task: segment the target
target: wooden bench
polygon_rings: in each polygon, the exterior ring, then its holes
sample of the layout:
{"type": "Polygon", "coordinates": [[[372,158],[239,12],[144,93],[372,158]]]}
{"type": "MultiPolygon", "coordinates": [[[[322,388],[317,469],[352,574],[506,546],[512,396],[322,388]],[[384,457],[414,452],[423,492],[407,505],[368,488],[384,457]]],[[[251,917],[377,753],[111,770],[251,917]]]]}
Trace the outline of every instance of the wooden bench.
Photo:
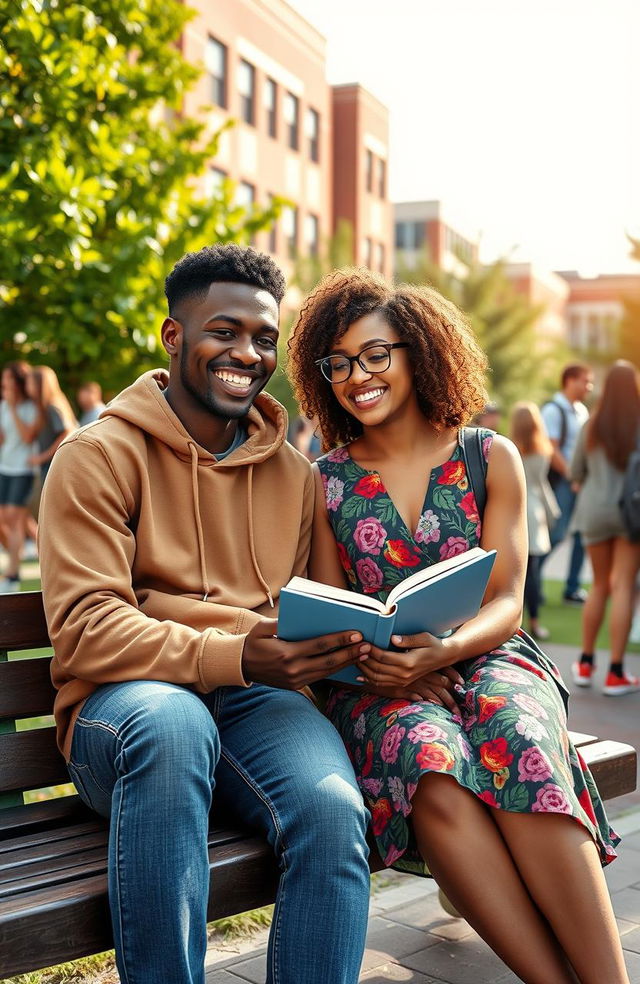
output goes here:
{"type": "MultiPolygon", "coordinates": [[[[40,592],[0,596],[0,979],[112,948],[112,940],[107,895],[107,824],[72,795],[23,805],[23,792],[69,782],[65,764],[55,745],[53,727],[16,731],[16,721],[50,715],[54,694],[49,675],[49,653],[36,658],[8,659],[8,654],[50,647],[40,592]]],[[[263,839],[216,814],[209,836],[211,887],[207,915],[210,921],[273,902],[279,874],[270,848],[263,839]]],[[[575,737],[605,799],[633,791],[636,784],[636,753],[631,746],[584,735],[575,737]]],[[[374,853],[371,870],[382,866],[374,853]]]]}

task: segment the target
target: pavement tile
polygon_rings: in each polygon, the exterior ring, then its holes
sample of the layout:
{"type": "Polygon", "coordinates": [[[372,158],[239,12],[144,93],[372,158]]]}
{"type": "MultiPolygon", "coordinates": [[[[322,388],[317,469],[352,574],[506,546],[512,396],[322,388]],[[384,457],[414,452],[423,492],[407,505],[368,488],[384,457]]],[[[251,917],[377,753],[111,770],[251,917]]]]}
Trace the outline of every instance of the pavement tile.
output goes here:
{"type": "Polygon", "coordinates": [[[426,976],[418,972],[394,963],[388,963],[367,972],[360,976],[359,981],[371,984],[388,984],[388,982],[402,982],[402,984],[442,984],[442,982],[430,976],[426,976]]]}
{"type": "Polygon", "coordinates": [[[635,928],[621,936],[624,949],[640,954],[640,926],[636,926],[635,928]]]}
{"type": "Polygon", "coordinates": [[[626,967],[630,982],[630,984],[640,984],[640,954],[625,949],[624,952],[626,967]]]}
{"type": "Polygon", "coordinates": [[[427,950],[408,955],[402,959],[402,965],[432,976],[449,984],[504,984],[519,980],[479,937],[475,936],[457,943],[443,941],[427,950]]]}
{"type": "Polygon", "coordinates": [[[623,919],[640,924],[640,891],[633,888],[628,888],[612,893],[612,901],[616,916],[623,919]]]}
{"type": "Polygon", "coordinates": [[[633,850],[621,850],[618,859],[604,869],[605,878],[610,892],[614,893],[629,887],[638,882],[640,875],[640,852],[633,850]]]}
{"type": "MultiPolygon", "coordinates": [[[[239,980],[251,984],[263,984],[266,979],[267,968],[266,953],[259,956],[252,958],[235,962],[232,967],[232,973],[237,976],[234,984],[239,980]]],[[[225,972],[229,973],[230,969],[225,972]]]]}
{"type": "Polygon", "coordinates": [[[425,950],[439,943],[439,939],[420,930],[380,917],[375,917],[370,920],[366,946],[362,967],[363,971],[367,971],[390,961],[404,962],[403,958],[409,954],[425,950]]]}
{"type": "Polygon", "coordinates": [[[206,974],[205,979],[205,984],[241,984],[242,979],[235,974],[226,970],[216,970],[206,974]]]}
{"type": "Polygon", "coordinates": [[[450,917],[441,907],[436,896],[417,901],[407,906],[394,907],[385,913],[385,918],[422,930],[441,938],[453,941],[462,939],[474,934],[474,931],[464,919],[450,917]]]}
{"type": "Polygon", "coordinates": [[[626,936],[628,933],[640,928],[638,923],[629,921],[621,918],[616,918],[616,920],[620,936],[626,936]]]}

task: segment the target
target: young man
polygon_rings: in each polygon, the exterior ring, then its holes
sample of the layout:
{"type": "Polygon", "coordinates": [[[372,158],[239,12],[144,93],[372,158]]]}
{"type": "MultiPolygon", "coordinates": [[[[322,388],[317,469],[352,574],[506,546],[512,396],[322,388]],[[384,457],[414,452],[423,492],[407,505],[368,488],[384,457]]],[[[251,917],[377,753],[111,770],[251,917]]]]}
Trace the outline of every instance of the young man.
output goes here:
{"type": "Polygon", "coordinates": [[[79,419],[80,426],[83,426],[96,420],[105,407],[102,397],[102,390],[100,384],[94,381],[90,381],[81,385],[77,392],[77,402],[81,412],[79,419]]]}
{"type": "MultiPolygon", "coordinates": [[[[550,464],[554,472],[553,488],[562,513],[550,532],[552,551],[567,535],[576,497],[569,478],[569,470],[579,431],[587,419],[589,414],[583,401],[593,387],[593,374],[587,365],[576,364],[565,367],[561,379],[561,390],[541,408],[542,417],[554,450],[550,464]]],[[[579,605],[584,603],[586,595],[580,584],[580,575],[584,558],[584,550],[580,533],[575,531],[572,538],[570,561],[563,596],[566,602],[579,605]]]]}
{"type": "Polygon", "coordinates": [[[54,650],[52,677],[58,692],[55,709],[60,744],[81,797],[98,812],[110,817],[109,890],[118,968],[122,979],[140,984],[203,984],[209,880],[207,833],[212,791],[269,838],[282,870],[268,953],[268,981],[283,984],[355,984],[364,947],[369,888],[365,833],[367,817],[343,744],[330,724],[298,689],[367,654],[360,636],[345,632],[297,644],[276,639],[276,607],[281,586],[306,568],[313,508],[313,483],[308,462],[285,442],[286,413],[263,389],[276,367],[279,305],[285,289],[282,274],[268,256],[227,244],[184,256],[166,280],[169,314],[161,329],[171,371],[148,372],[113,401],[99,422],[71,436],[56,454],[43,498],[40,547],[45,608],[54,650]]]}

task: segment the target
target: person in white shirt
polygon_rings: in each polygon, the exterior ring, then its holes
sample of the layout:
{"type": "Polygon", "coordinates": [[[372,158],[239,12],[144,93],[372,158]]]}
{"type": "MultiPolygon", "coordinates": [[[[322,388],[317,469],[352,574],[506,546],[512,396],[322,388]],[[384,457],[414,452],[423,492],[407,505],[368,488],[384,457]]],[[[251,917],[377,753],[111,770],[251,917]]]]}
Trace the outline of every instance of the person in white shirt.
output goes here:
{"type": "MultiPolygon", "coordinates": [[[[593,375],[591,369],[582,363],[565,366],[561,378],[561,389],[542,408],[542,418],[553,447],[551,463],[550,479],[561,513],[551,531],[551,553],[567,534],[576,499],[569,476],[570,465],[579,432],[590,414],[583,401],[593,388],[593,375]]],[[[572,536],[571,553],[563,597],[567,603],[583,604],[587,595],[580,586],[580,574],[584,559],[584,549],[580,533],[576,531],[572,536]]]]}

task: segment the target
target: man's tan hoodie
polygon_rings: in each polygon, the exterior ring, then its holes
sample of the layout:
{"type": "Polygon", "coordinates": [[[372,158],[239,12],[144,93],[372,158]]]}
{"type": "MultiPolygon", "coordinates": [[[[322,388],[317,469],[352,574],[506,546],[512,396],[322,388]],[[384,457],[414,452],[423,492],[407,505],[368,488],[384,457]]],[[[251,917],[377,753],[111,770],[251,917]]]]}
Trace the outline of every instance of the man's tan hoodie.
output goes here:
{"type": "Polygon", "coordinates": [[[246,419],[248,440],[220,462],[191,438],[162,395],[169,375],[162,370],[145,374],[111,403],[99,420],[72,434],[57,451],[47,478],[41,506],[39,543],[45,611],[53,647],[52,680],[58,691],[55,708],[59,747],[69,760],[73,724],[84,700],[101,684],[144,679],[168,681],[206,693],[222,685],[245,685],[241,664],[245,636],[261,615],[275,617],[280,589],[293,576],[306,572],[315,490],[308,462],[286,442],[286,411],[267,394],[260,394],[246,419]]]}

